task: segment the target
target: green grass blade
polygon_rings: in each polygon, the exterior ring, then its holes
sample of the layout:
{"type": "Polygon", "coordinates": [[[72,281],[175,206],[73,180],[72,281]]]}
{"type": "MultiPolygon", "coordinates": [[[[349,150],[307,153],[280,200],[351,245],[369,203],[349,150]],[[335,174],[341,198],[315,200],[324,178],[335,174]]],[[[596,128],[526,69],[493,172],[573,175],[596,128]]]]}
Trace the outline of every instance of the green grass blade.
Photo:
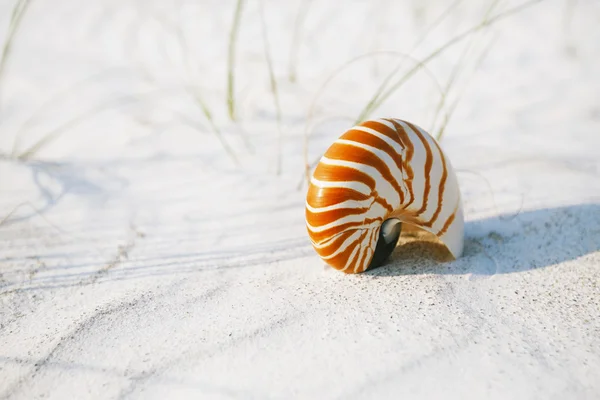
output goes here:
{"type": "MultiPolygon", "coordinates": [[[[31,2],[30,0],[17,0],[13,8],[13,9],[6,37],[0,55],[0,83],[2,82],[12,46],[14,40],[16,36],[24,16],[31,2]]],[[[0,97],[0,107],[1,105],[1,95],[0,97]]]]}
{"type": "MultiPolygon", "coordinates": [[[[462,96],[468,85],[468,81],[461,89],[456,98],[453,102],[448,109],[446,113],[443,121],[435,136],[438,141],[442,139],[444,133],[447,125],[459,102],[462,96]]],[[[493,46],[493,40],[486,47],[480,55],[476,61],[472,77],[483,62],[493,46]]]]}
{"type": "Polygon", "coordinates": [[[227,91],[227,104],[229,116],[232,121],[235,121],[236,117],[235,100],[235,71],[234,73],[235,65],[235,50],[244,2],[244,0],[238,0],[235,8],[233,22],[229,37],[228,60],[227,91]]]}
{"type": "Polygon", "coordinates": [[[407,54],[395,51],[374,51],[353,58],[343,64],[332,72],[319,88],[312,101],[307,116],[307,122],[305,126],[303,152],[304,150],[305,174],[309,178],[309,170],[308,151],[312,119],[313,119],[317,102],[327,87],[334,79],[337,76],[347,68],[359,61],[372,57],[380,55],[390,55],[403,58],[411,61],[417,65],[422,66],[422,70],[427,74],[440,92],[443,90],[439,82],[430,70],[421,63],[421,61],[407,54]]]}
{"type": "Polygon", "coordinates": [[[424,65],[430,62],[449,48],[461,42],[472,34],[496,23],[533,5],[544,0],[531,0],[519,5],[488,19],[485,19],[480,23],[455,36],[424,58],[422,60],[420,64],[413,67],[406,73],[390,88],[386,92],[381,94],[376,101],[370,102],[359,115],[357,119],[357,124],[368,118],[370,114],[380,107],[389,97],[413,76],[424,65]]]}
{"type": "MultiPolygon", "coordinates": [[[[24,161],[31,159],[42,149],[63,135],[70,129],[91,118],[102,112],[119,107],[140,102],[153,97],[166,91],[165,89],[156,89],[142,94],[124,95],[99,104],[91,109],[85,111],[62,124],[49,132],[33,144],[18,154],[17,158],[24,161]]],[[[209,111],[207,111],[208,119],[213,132],[235,164],[239,166],[239,162],[234,152],[224,139],[219,130],[213,122],[209,111]]],[[[181,120],[187,125],[198,129],[197,124],[191,123],[189,118],[181,118],[182,114],[178,114],[181,120]]]]}
{"type": "Polygon", "coordinates": [[[36,109],[21,126],[16,133],[11,154],[11,157],[16,158],[19,150],[22,135],[33,126],[35,122],[44,112],[57,104],[62,99],[80,90],[89,83],[97,81],[107,76],[119,71],[126,71],[126,68],[116,67],[118,68],[108,68],[78,81],[64,90],[56,94],[36,109]]]}
{"type": "MultiPolygon", "coordinates": [[[[355,122],[362,122],[371,111],[374,106],[379,99],[379,98],[393,78],[400,70],[403,67],[404,63],[400,62],[395,69],[390,72],[382,82],[361,112],[355,122]]],[[[459,5],[462,0],[455,0],[448,8],[444,10],[436,20],[428,27],[414,44],[408,54],[411,55],[412,53],[442,21],[459,5]]]]}

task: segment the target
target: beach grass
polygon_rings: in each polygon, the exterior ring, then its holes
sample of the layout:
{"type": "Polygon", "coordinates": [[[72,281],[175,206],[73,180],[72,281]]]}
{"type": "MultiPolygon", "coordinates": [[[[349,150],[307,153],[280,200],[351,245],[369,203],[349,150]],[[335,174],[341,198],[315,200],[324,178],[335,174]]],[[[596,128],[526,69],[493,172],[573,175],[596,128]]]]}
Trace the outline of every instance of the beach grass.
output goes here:
{"type": "MultiPolygon", "coordinates": [[[[526,9],[544,0],[530,0],[492,16],[490,14],[497,4],[499,0],[493,0],[480,22],[448,40],[426,56],[421,59],[417,59],[409,54],[394,52],[384,52],[398,55],[404,59],[413,61],[413,66],[406,71],[398,80],[389,87],[388,85],[399,70],[401,65],[397,67],[387,76],[371,98],[367,102],[352,125],[357,125],[367,119],[391,96],[407,82],[418,72],[422,70],[428,73],[438,88],[440,96],[434,119],[436,121],[441,110],[445,108],[447,93],[452,87],[457,76],[464,62],[459,61],[450,76],[448,83],[442,88],[433,74],[427,69],[426,65],[452,47],[462,42],[474,34],[526,9]]],[[[344,63],[325,80],[315,95],[309,109],[304,135],[303,153],[304,157],[304,174],[306,182],[310,182],[310,172],[317,162],[310,162],[309,157],[310,124],[313,117],[317,101],[327,86],[336,76],[353,63],[382,52],[373,52],[356,57],[344,63]]],[[[450,5],[433,23],[415,43],[414,50],[436,26],[440,24],[461,1],[457,0],[450,5]]],[[[443,115],[441,124],[434,136],[441,139],[452,114],[458,103],[459,96],[443,115]]],[[[478,62],[481,62],[489,50],[489,46],[482,54],[478,62]]]]}
{"type": "MultiPolygon", "coordinates": [[[[392,51],[375,51],[352,58],[333,71],[315,93],[307,114],[304,136],[304,173],[307,178],[314,163],[310,162],[308,149],[313,120],[317,103],[331,82],[349,66],[362,60],[383,55],[391,55],[402,60],[383,80],[358,114],[353,124],[360,123],[368,118],[385,102],[418,72],[424,72],[434,83],[439,93],[439,98],[434,112],[431,131],[436,130],[435,136],[440,140],[460,98],[456,95],[453,103],[448,104],[448,94],[454,87],[465,64],[470,45],[466,46],[458,61],[453,68],[446,84],[442,86],[426,65],[450,48],[462,42],[476,33],[543,0],[531,0],[492,16],[492,12],[499,0],[494,0],[480,22],[450,39],[420,60],[410,55],[452,12],[462,1],[455,0],[427,27],[414,43],[408,54],[392,51]],[[395,77],[408,59],[413,65],[399,78],[395,77]]],[[[46,109],[60,98],[74,92],[87,82],[95,80],[92,75],[51,99],[32,114],[17,132],[11,157],[24,160],[34,157],[45,147],[74,126],[98,113],[114,107],[139,101],[140,95],[134,94],[120,97],[99,104],[53,129],[24,150],[21,149],[21,136],[46,109]]],[[[259,1],[259,8],[264,57],[269,81],[269,87],[275,112],[277,134],[276,147],[276,173],[281,174],[284,133],[282,126],[283,114],[280,98],[280,91],[274,68],[263,2],[259,1]]],[[[236,46],[245,0],[236,0],[227,48],[227,79],[226,84],[227,104],[227,114],[232,121],[236,121],[236,96],[235,86],[236,46]]],[[[239,161],[231,145],[226,141],[209,105],[197,86],[185,80],[182,84],[224,149],[238,166],[239,161]]],[[[288,79],[293,82],[297,79],[297,61],[301,34],[305,19],[312,0],[302,0],[299,5],[293,28],[288,70],[288,79]]],[[[0,80],[4,72],[12,44],[31,0],[16,0],[0,60],[0,80]]],[[[189,51],[189,46],[179,24],[162,22],[167,29],[176,29],[175,36],[184,56],[185,66],[188,73],[194,69],[186,55],[189,51]]],[[[198,125],[186,120],[185,124],[198,129],[198,125]]],[[[247,148],[249,142],[244,138],[247,148]]]]}
{"type": "Polygon", "coordinates": [[[421,60],[421,63],[411,68],[404,74],[390,87],[386,90],[382,87],[376,92],[361,111],[358,116],[355,122],[357,124],[367,119],[375,111],[392,95],[408,81],[424,65],[430,62],[439,56],[446,50],[468,38],[473,34],[515,14],[522,11],[527,8],[544,0],[530,0],[518,6],[511,8],[492,17],[484,17],[480,23],[472,27],[453,37],[421,60]]]}
{"type": "Polygon", "coordinates": [[[235,82],[235,65],[236,45],[244,3],[244,0],[238,0],[235,7],[232,25],[229,37],[227,69],[227,105],[229,117],[232,121],[236,120],[235,82]]]}
{"type": "Polygon", "coordinates": [[[17,0],[13,7],[7,33],[2,48],[0,55],[0,109],[2,102],[1,91],[2,83],[12,47],[26,12],[31,3],[31,0],[17,0]]]}
{"type": "MultiPolygon", "coordinates": [[[[11,158],[23,161],[31,160],[44,148],[80,124],[97,116],[101,113],[129,105],[136,104],[155,98],[169,92],[185,90],[197,96],[198,92],[190,92],[189,88],[177,86],[172,88],[161,88],[155,89],[142,93],[130,94],[114,97],[98,104],[74,116],[61,124],[57,127],[47,132],[32,144],[22,150],[15,148],[11,158]]],[[[224,138],[218,127],[215,123],[209,110],[200,97],[195,97],[196,102],[203,110],[204,115],[209,123],[213,133],[219,141],[221,145],[235,165],[239,165],[239,161],[233,149],[224,138]]],[[[178,120],[187,126],[199,131],[206,130],[198,126],[197,122],[181,113],[170,110],[176,115],[178,120]]],[[[67,91],[61,95],[63,96],[68,93],[67,91]]],[[[56,96],[55,101],[60,98],[56,96]]]]}
{"type": "Polygon", "coordinates": [[[313,129],[312,123],[318,101],[325,91],[331,82],[345,70],[354,64],[377,56],[390,56],[397,57],[410,61],[421,68],[421,69],[430,79],[434,84],[441,95],[443,95],[443,88],[433,73],[419,60],[408,54],[395,51],[373,51],[353,58],[343,63],[330,74],[321,85],[313,97],[307,114],[304,134],[303,149],[303,153],[305,169],[304,173],[308,182],[310,178],[310,171],[316,162],[309,162],[309,147],[310,135],[313,129]]]}

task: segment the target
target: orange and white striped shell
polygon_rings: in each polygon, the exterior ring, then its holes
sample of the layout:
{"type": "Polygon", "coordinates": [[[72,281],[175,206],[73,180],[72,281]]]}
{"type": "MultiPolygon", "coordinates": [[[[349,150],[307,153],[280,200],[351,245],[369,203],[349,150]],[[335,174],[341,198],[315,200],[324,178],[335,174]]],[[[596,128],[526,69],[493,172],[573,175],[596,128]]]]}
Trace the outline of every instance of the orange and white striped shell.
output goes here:
{"type": "Polygon", "coordinates": [[[397,119],[378,119],[364,122],[346,132],[332,144],[322,157],[311,178],[306,201],[306,219],[308,232],[313,246],[319,255],[327,264],[346,273],[359,273],[382,264],[393,251],[398,241],[402,223],[408,223],[435,234],[456,259],[463,253],[464,223],[461,195],[456,176],[450,162],[435,139],[417,125],[397,119]]]}

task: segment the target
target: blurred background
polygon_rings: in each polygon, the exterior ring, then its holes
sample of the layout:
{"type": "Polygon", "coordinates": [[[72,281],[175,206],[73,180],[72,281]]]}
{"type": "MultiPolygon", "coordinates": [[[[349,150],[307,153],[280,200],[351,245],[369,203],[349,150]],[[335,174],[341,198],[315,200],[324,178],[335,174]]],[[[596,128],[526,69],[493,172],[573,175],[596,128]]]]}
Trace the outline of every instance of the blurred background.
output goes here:
{"type": "Polygon", "coordinates": [[[273,173],[301,172],[306,162],[312,163],[335,138],[356,121],[369,117],[392,116],[413,121],[434,134],[486,142],[487,132],[500,130],[524,136],[532,128],[568,129],[571,136],[578,133],[571,120],[598,120],[597,78],[599,5],[596,1],[552,0],[527,2],[505,1],[349,1],[342,6],[329,1],[309,0],[284,2],[270,1],[78,1],[4,0],[0,6],[0,38],[4,44],[0,80],[1,106],[0,149],[5,157],[28,159],[77,160],[142,159],[177,156],[197,156],[207,168],[239,169],[273,173]]]}

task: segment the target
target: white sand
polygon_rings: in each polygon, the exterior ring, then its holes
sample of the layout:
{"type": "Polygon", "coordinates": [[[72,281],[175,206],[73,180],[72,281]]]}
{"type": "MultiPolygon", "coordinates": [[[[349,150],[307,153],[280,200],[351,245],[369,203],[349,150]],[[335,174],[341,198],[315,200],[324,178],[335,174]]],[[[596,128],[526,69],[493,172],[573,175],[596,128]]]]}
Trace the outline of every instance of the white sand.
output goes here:
{"type": "MultiPolygon", "coordinates": [[[[598,1],[545,1],[453,47],[429,65],[443,87],[468,43],[464,67],[449,95],[449,105],[461,95],[442,142],[459,174],[467,218],[465,256],[452,263],[438,263],[428,246],[411,244],[399,248],[388,266],[356,277],[325,269],[308,242],[304,224],[304,187],[298,191],[303,169],[303,136],[312,99],[329,74],[349,59],[374,50],[410,51],[415,41],[449,3],[440,1],[425,9],[420,2],[311,2],[299,43],[296,84],[287,81],[293,24],[300,2],[265,2],[268,33],[281,99],[284,140],[282,175],[275,175],[278,131],[265,61],[257,2],[249,3],[242,16],[236,82],[239,124],[227,120],[225,103],[226,49],[234,2],[99,1],[57,0],[50,2],[34,1],[20,28],[1,88],[0,152],[9,155],[18,134],[20,152],[55,129],[68,128],[26,162],[0,160],[0,220],[14,211],[0,226],[0,398],[381,398],[531,399],[600,398],[600,9],[598,1]],[[224,136],[239,157],[241,166],[236,168],[219,143],[197,104],[180,86],[185,82],[198,87],[224,136]],[[480,54],[489,43],[493,45],[476,74],[472,72],[480,54]],[[72,85],[101,71],[100,75],[69,90],[72,85]]],[[[330,84],[315,108],[315,128],[310,145],[311,162],[349,125],[379,84],[400,58],[387,54],[355,63],[330,84]]],[[[437,87],[421,72],[374,114],[409,119],[429,129],[438,99],[437,87]]],[[[487,6],[474,1],[461,4],[413,53],[421,59],[452,36],[479,22],[487,6]]],[[[0,5],[0,32],[6,31],[12,1],[0,5]]],[[[504,2],[495,13],[519,3],[504,2]]]]}

